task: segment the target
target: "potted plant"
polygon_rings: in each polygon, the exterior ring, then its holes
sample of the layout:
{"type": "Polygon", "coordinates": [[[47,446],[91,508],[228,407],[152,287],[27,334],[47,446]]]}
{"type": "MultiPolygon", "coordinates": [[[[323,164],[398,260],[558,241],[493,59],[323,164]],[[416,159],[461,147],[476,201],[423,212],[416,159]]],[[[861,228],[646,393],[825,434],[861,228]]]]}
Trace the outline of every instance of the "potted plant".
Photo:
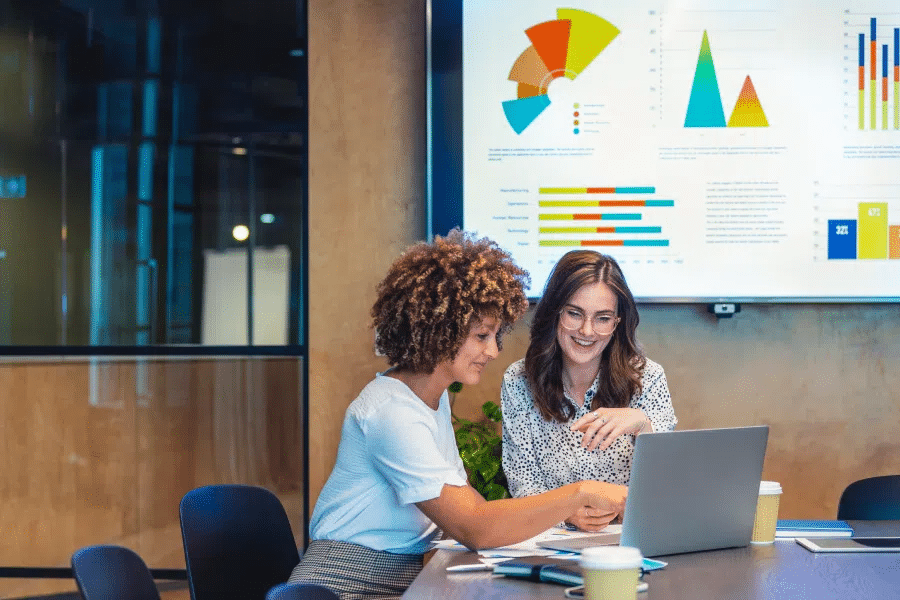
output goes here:
{"type": "MultiPolygon", "coordinates": [[[[507,489],[508,483],[502,468],[502,456],[501,437],[497,432],[497,424],[502,421],[501,409],[496,403],[489,401],[482,405],[482,411],[487,420],[476,422],[460,418],[452,413],[456,441],[462,461],[467,471],[471,485],[488,500],[493,500],[511,497],[507,489]]],[[[454,382],[447,390],[454,395],[462,390],[462,383],[454,382]]]]}

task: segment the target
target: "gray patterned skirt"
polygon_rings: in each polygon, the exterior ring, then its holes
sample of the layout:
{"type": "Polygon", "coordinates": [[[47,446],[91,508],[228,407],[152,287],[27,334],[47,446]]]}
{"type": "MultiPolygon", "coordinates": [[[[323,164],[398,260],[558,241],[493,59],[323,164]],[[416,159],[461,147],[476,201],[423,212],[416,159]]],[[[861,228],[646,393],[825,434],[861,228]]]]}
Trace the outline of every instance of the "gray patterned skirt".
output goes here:
{"type": "Polygon", "coordinates": [[[289,583],[313,583],[323,585],[337,593],[342,600],[386,600],[400,597],[423,567],[423,556],[419,554],[393,554],[346,542],[327,540],[316,540],[311,542],[300,562],[294,569],[289,579],[289,583]]]}

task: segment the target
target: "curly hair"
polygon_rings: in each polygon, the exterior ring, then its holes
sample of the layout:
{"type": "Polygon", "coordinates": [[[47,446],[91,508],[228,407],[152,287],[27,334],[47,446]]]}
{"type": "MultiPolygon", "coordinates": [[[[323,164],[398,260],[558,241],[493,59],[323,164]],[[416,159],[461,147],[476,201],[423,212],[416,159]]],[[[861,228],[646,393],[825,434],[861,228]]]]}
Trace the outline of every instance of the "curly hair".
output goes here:
{"type": "Polygon", "coordinates": [[[575,408],[564,398],[562,376],[563,367],[562,351],[557,340],[560,312],[573,295],[584,286],[600,282],[607,284],[615,294],[621,323],[615,330],[612,338],[601,354],[600,379],[598,393],[594,400],[602,407],[628,407],[633,395],[641,391],[641,374],[647,361],[636,338],[639,316],[635,301],[618,264],[612,257],[590,250],[575,250],[567,253],[559,260],[549,278],[543,295],[535,310],[531,326],[531,336],[525,359],[526,378],[536,406],[545,420],[565,422],[575,416],[575,408]]]}
{"type": "Polygon", "coordinates": [[[430,373],[443,361],[453,359],[461,348],[473,324],[482,319],[493,317],[502,323],[497,340],[498,348],[503,346],[500,337],[529,307],[524,291],[529,281],[527,272],[516,265],[508,253],[488,238],[476,239],[470,234],[454,229],[445,237],[435,236],[433,243],[419,243],[411,247],[395,261],[377,288],[377,299],[371,311],[375,333],[375,348],[386,356],[391,365],[417,373],[430,373]]]}

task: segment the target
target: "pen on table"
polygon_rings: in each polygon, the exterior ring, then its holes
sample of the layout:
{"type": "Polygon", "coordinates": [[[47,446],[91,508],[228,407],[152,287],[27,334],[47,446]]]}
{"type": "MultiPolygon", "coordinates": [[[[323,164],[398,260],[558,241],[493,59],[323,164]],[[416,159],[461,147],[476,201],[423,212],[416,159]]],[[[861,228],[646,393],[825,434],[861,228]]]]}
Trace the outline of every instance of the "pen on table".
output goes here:
{"type": "Polygon", "coordinates": [[[471,564],[465,564],[448,566],[445,571],[452,572],[484,571],[493,571],[493,565],[482,563],[473,563],[471,564]]]}

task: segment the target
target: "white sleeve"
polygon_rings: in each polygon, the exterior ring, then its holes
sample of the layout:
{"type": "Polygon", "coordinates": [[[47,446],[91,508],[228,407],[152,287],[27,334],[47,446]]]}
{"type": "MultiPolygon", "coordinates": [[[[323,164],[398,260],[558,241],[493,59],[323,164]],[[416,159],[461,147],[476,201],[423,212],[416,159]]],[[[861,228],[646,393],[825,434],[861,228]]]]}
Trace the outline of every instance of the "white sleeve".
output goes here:
{"type": "Polygon", "coordinates": [[[515,376],[508,373],[504,377],[501,388],[502,432],[502,461],[503,469],[508,481],[510,494],[514,497],[530,496],[550,490],[543,480],[533,447],[533,438],[529,424],[529,414],[535,410],[531,396],[523,385],[515,380],[515,376]]]}
{"type": "Polygon", "coordinates": [[[677,421],[663,368],[655,363],[648,363],[645,373],[645,379],[643,383],[643,391],[635,403],[633,408],[639,408],[646,414],[652,425],[654,432],[674,431],[677,421]]]}
{"type": "Polygon", "coordinates": [[[465,478],[461,476],[457,464],[449,460],[441,451],[435,439],[436,423],[432,417],[412,407],[400,405],[374,414],[361,423],[366,440],[367,450],[376,468],[394,490],[401,504],[410,504],[439,497],[444,484],[460,486],[467,484],[465,478]]]}

